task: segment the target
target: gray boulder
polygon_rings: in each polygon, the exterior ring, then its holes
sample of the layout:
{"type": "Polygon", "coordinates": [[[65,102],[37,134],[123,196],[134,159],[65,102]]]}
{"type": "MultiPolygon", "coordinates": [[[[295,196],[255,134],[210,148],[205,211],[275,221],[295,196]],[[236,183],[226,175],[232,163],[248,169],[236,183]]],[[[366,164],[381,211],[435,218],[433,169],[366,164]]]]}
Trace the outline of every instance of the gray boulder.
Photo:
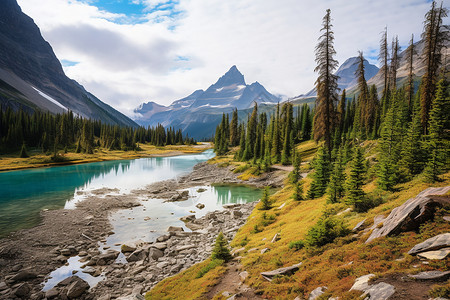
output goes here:
{"type": "Polygon", "coordinates": [[[275,270],[264,272],[261,273],[261,274],[266,280],[271,281],[273,277],[283,275],[291,275],[296,272],[299,268],[301,266],[302,262],[299,263],[288,267],[280,268],[275,270]]]}
{"type": "Polygon", "coordinates": [[[36,278],[37,276],[37,274],[31,271],[25,270],[23,270],[12,277],[11,280],[15,282],[20,281],[25,281],[36,278]]]}
{"type": "Polygon", "coordinates": [[[308,298],[308,300],[314,300],[318,298],[320,296],[325,293],[325,292],[328,288],[325,286],[321,287],[319,287],[313,290],[310,294],[308,298]]]}
{"type": "Polygon", "coordinates": [[[29,284],[27,283],[21,283],[14,289],[13,294],[18,297],[21,298],[28,298],[30,294],[31,288],[29,284]]]}
{"type": "Polygon", "coordinates": [[[443,204],[449,202],[449,197],[443,195],[450,191],[450,186],[445,187],[429,188],[421,192],[415,197],[408,200],[402,205],[393,209],[389,216],[383,221],[383,225],[379,228],[374,228],[372,233],[367,240],[366,243],[368,243],[374,239],[379,237],[398,234],[402,232],[416,229],[424,222],[433,217],[435,209],[443,204]]]}
{"type": "Polygon", "coordinates": [[[378,300],[386,300],[390,298],[395,292],[395,287],[389,284],[382,282],[381,281],[380,283],[373,285],[368,289],[366,290],[364,295],[363,296],[363,297],[368,295],[369,299],[378,300]]]}
{"type": "Polygon", "coordinates": [[[156,248],[150,248],[149,253],[149,259],[156,260],[157,260],[161,257],[164,256],[164,253],[160,250],[156,248]]]}
{"type": "Polygon", "coordinates": [[[73,276],[73,282],[68,286],[67,291],[67,297],[70,299],[75,299],[81,296],[85,291],[89,289],[89,284],[85,281],[77,276],[73,276]]]}
{"type": "Polygon", "coordinates": [[[447,280],[450,276],[450,271],[444,271],[446,272],[440,271],[425,271],[427,272],[422,272],[415,275],[410,275],[408,276],[417,280],[421,280],[423,281],[428,280],[439,281],[443,281],[447,280]]]}
{"type": "Polygon", "coordinates": [[[368,274],[357,278],[354,283],[350,290],[350,291],[353,290],[364,291],[368,289],[369,287],[369,282],[371,278],[375,277],[375,274],[368,274]]]}
{"type": "Polygon", "coordinates": [[[167,230],[168,232],[172,232],[183,231],[185,230],[181,227],[173,226],[169,226],[167,230]]]}
{"type": "Polygon", "coordinates": [[[445,233],[433,237],[428,239],[423,242],[416,245],[408,252],[408,254],[413,255],[423,252],[437,250],[444,248],[450,247],[450,233],[445,233]]]}
{"type": "Polygon", "coordinates": [[[144,249],[140,248],[142,249],[138,249],[131,253],[126,259],[129,262],[145,260],[146,259],[148,255],[148,251],[144,249]]]}

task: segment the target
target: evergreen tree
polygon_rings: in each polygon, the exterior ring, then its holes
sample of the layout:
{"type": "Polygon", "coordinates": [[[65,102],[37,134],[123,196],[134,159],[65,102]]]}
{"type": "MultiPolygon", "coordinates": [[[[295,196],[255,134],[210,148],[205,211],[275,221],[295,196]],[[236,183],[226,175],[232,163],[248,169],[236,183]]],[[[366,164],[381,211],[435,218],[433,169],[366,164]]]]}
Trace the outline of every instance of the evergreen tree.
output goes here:
{"type": "Polygon", "coordinates": [[[344,89],[341,95],[341,98],[338,104],[337,113],[339,127],[338,128],[340,133],[342,133],[344,130],[344,125],[346,110],[346,90],[344,89]]]}
{"type": "Polygon", "coordinates": [[[327,193],[329,194],[328,202],[333,203],[338,203],[343,196],[345,191],[344,186],[346,178],[344,171],[344,166],[342,156],[342,148],[340,148],[338,152],[337,156],[333,163],[333,169],[331,173],[330,180],[327,193]]]}
{"type": "Polygon", "coordinates": [[[233,147],[237,146],[239,145],[239,141],[238,114],[238,110],[234,108],[230,125],[230,146],[233,147]]]}
{"type": "Polygon", "coordinates": [[[378,58],[379,61],[381,66],[380,71],[383,75],[384,79],[382,97],[383,116],[385,112],[386,114],[387,108],[388,92],[389,88],[388,84],[389,72],[389,57],[387,37],[387,27],[384,28],[386,29],[382,32],[382,36],[380,42],[380,50],[378,58]]]}
{"type": "Polygon", "coordinates": [[[334,75],[334,71],[338,65],[338,61],[333,58],[336,53],[333,46],[334,38],[334,34],[332,30],[331,17],[331,10],[327,9],[326,15],[324,16],[321,30],[322,34],[319,39],[319,42],[315,49],[317,66],[315,70],[318,74],[318,78],[316,82],[317,94],[314,122],[314,138],[317,142],[324,137],[327,154],[331,154],[332,146],[331,142],[334,129],[334,118],[335,104],[338,101],[336,92],[338,88],[337,84],[338,76],[334,75]]]}
{"type": "Polygon", "coordinates": [[[273,160],[271,160],[275,163],[279,162],[281,159],[281,143],[280,120],[279,103],[277,106],[276,114],[274,117],[274,122],[272,130],[272,146],[271,155],[273,160]]]}
{"type": "Polygon", "coordinates": [[[313,174],[313,180],[306,196],[311,199],[320,197],[325,194],[329,179],[330,175],[330,161],[328,153],[327,154],[327,149],[322,146],[317,150],[316,157],[313,164],[315,172],[313,174]]]}
{"type": "Polygon", "coordinates": [[[355,145],[354,157],[351,163],[349,176],[346,182],[346,203],[353,205],[356,211],[364,211],[368,209],[368,201],[364,192],[362,188],[364,182],[365,170],[363,153],[361,147],[355,145]]]}
{"type": "Polygon", "coordinates": [[[304,200],[303,191],[303,184],[302,180],[301,180],[294,183],[294,190],[293,199],[296,201],[300,201],[304,200]]]}
{"type": "Polygon", "coordinates": [[[27,155],[26,146],[24,142],[22,145],[21,151],[19,157],[21,158],[25,158],[29,157],[28,153],[27,155]]]}
{"type": "Polygon", "coordinates": [[[414,55],[416,55],[417,54],[415,49],[414,40],[414,35],[412,35],[411,38],[408,48],[406,50],[406,59],[408,63],[408,79],[406,88],[407,90],[408,104],[409,112],[412,112],[413,108],[414,84],[414,75],[413,71],[414,55]]]}
{"type": "Polygon", "coordinates": [[[360,134],[365,134],[369,129],[369,120],[373,117],[369,115],[369,92],[367,84],[365,77],[365,69],[364,62],[365,60],[362,51],[359,51],[358,62],[358,67],[356,73],[358,80],[358,88],[359,92],[357,105],[358,113],[359,117],[354,119],[359,121],[354,123],[355,132],[356,136],[360,136],[360,134]]]}
{"type": "Polygon", "coordinates": [[[389,85],[391,89],[395,92],[397,88],[396,82],[397,80],[397,70],[399,67],[399,62],[400,64],[399,57],[399,53],[401,50],[398,40],[398,36],[397,35],[394,39],[393,37],[392,46],[392,52],[390,68],[390,83],[389,85]]]}
{"type": "Polygon", "coordinates": [[[288,165],[291,163],[290,158],[291,158],[292,138],[293,115],[293,108],[292,103],[287,103],[284,105],[286,108],[285,110],[284,139],[281,162],[284,165],[288,165]]]}
{"type": "Polygon", "coordinates": [[[245,142],[245,149],[243,153],[244,153],[242,159],[245,160],[249,160],[253,158],[255,153],[254,152],[254,144],[256,140],[257,128],[258,123],[257,125],[258,109],[256,101],[255,104],[247,126],[247,132],[245,142]]]}
{"type": "Polygon", "coordinates": [[[416,97],[416,100],[414,104],[413,111],[412,120],[409,127],[405,142],[402,148],[402,152],[400,164],[401,166],[401,172],[409,176],[407,177],[419,174],[423,169],[424,160],[424,156],[421,139],[422,139],[422,131],[420,111],[420,106],[419,97],[416,97]]]}
{"type": "Polygon", "coordinates": [[[215,243],[211,256],[212,259],[218,259],[226,261],[229,261],[232,257],[229,250],[228,245],[228,243],[224,236],[222,232],[220,232],[217,237],[215,243]]]}
{"type": "Polygon", "coordinates": [[[300,170],[301,164],[301,155],[295,151],[295,147],[294,149],[293,158],[293,165],[294,169],[292,171],[289,176],[290,179],[293,184],[297,183],[301,178],[300,170]]]}
{"type": "Polygon", "coordinates": [[[398,97],[394,97],[392,105],[387,112],[382,125],[379,155],[378,174],[378,178],[377,182],[380,187],[385,190],[392,190],[394,186],[398,181],[399,177],[398,170],[398,166],[400,155],[400,145],[399,140],[401,133],[399,126],[399,112],[398,97]]]}
{"type": "Polygon", "coordinates": [[[269,195],[269,189],[267,186],[264,190],[263,195],[261,199],[261,210],[267,210],[271,209],[271,203],[269,195]]]}
{"type": "Polygon", "coordinates": [[[424,76],[422,77],[421,100],[421,121],[424,129],[424,133],[428,134],[429,115],[435,90],[438,72],[441,62],[441,55],[443,47],[445,47],[445,42],[448,38],[448,31],[446,31],[442,23],[443,18],[447,17],[448,9],[443,7],[437,8],[435,0],[433,1],[430,10],[425,14],[424,29],[422,35],[422,39],[425,41],[422,55],[424,58],[426,66],[424,76]]]}
{"type": "Polygon", "coordinates": [[[432,108],[430,114],[429,131],[430,133],[428,137],[427,147],[428,153],[430,153],[424,172],[425,179],[430,182],[433,182],[438,180],[441,173],[448,168],[450,160],[450,136],[448,130],[450,127],[450,97],[446,89],[446,85],[443,79],[438,82],[436,96],[432,104],[432,108]]]}

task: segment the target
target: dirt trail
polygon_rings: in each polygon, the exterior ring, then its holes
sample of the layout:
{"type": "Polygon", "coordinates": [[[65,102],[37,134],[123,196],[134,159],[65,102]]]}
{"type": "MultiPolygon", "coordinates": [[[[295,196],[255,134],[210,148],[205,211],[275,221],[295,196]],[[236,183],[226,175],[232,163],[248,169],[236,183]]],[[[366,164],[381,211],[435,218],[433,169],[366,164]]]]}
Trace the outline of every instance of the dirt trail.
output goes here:
{"type": "Polygon", "coordinates": [[[238,260],[234,259],[226,265],[227,269],[223,276],[221,277],[220,282],[216,285],[206,294],[205,298],[210,299],[214,298],[214,296],[228,293],[227,298],[234,295],[234,299],[263,299],[256,295],[254,290],[250,287],[242,282],[240,274],[243,270],[238,260]]]}

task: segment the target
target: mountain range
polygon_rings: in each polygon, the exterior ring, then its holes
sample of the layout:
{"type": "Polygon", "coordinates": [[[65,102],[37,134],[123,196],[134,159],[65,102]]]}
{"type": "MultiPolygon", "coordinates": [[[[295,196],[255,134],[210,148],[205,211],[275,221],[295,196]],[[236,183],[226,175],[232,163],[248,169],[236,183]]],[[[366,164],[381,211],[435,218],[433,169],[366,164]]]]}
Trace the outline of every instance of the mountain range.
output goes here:
{"type": "Polygon", "coordinates": [[[60,63],[53,51],[49,43],[44,40],[38,27],[31,18],[22,12],[20,7],[15,0],[2,0],[0,13],[0,102],[4,107],[9,106],[16,110],[20,108],[29,112],[37,110],[48,111],[55,114],[70,110],[82,117],[100,120],[105,123],[136,127],[138,125],[129,118],[103,102],[87,91],[79,84],[66,76],[60,63]]]}
{"type": "Polygon", "coordinates": [[[256,82],[249,85],[246,83],[243,74],[233,65],[228,71],[213,84],[205,90],[197,90],[188,96],[184,98],[174,101],[170,106],[163,106],[153,102],[144,103],[134,110],[135,114],[137,115],[136,122],[144,126],[154,126],[161,124],[166,127],[173,127],[182,129],[183,133],[198,139],[210,137],[214,134],[215,128],[222,118],[222,113],[229,113],[236,108],[242,112],[253,107],[254,103],[265,105],[273,105],[281,101],[281,99],[267,91],[260,83],[256,82]]]}
{"type": "MultiPolygon", "coordinates": [[[[256,102],[264,110],[273,111],[275,104],[281,102],[281,98],[274,95],[269,92],[259,83],[246,84],[244,77],[240,72],[236,66],[232,66],[228,71],[206,90],[197,90],[190,95],[182,99],[174,101],[170,106],[163,106],[153,102],[149,102],[142,104],[133,111],[136,115],[135,120],[138,124],[145,126],[155,126],[160,123],[164,126],[171,126],[177,128],[181,128],[184,133],[197,139],[214,136],[215,128],[222,118],[222,113],[229,113],[236,107],[239,111],[239,118],[245,121],[245,117],[256,102]]],[[[342,89],[356,85],[357,81],[355,74],[357,67],[357,57],[353,57],[345,61],[335,74],[339,76],[338,86],[342,89]]],[[[365,60],[365,70],[366,78],[370,78],[378,72],[378,68],[365,60]]],[[[297,98],[306,98],[311,99],[316,96],[315,88],[308,93],[297,98]]]]}

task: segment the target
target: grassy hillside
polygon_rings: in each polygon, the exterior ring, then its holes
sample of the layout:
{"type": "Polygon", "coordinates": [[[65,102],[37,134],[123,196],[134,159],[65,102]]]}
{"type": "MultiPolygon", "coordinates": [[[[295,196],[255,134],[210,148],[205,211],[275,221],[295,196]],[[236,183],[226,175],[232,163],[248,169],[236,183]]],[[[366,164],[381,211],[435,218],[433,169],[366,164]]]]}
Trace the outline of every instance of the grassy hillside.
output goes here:
{"type": "MultiPolygon", "coordinates": [[[[314,289],[321,286],[328,286],[328,291],[319,299],[326,299],[330,296],[338,296],[342,299],[358,299],[361,292],[349,290],[357,277],[371,273],[377,274],[377,278],[387,278],[393,274],[414,273],[427,270],[448,270],[450,266],[449,259],[425,263],[407,253],[414,245],[437,234],[450,231],[450,223],[443,220],[443,216],[450,213],[448,207],[439,211],[435,219],[425,224],[416,232],[406,232],[394,237],[380,238],[369,244],[364,243],[370,232],[356,234],[350,233],[337,239],[332,243],[320,247],[306,246],[302,248],[302,243],[292,243],[298,241],[305,241],[308,232],[321,218],[332,217],[343,222],[350,231],[359,221],[366,220],[365,227],[372,227],[374,217],[381,215],[387,216],[391,210],[430,186],[445,186],[450,184],[450,173],[443,175],[444,181],[432,185],[425,183],[418,177],[409,182],[397,186],[396,192],[380,192],[371,178],[365,181],[364,191],[383,202],[379,205],[363,214],[346,209],[350,207],[343,203],[327,204],[326,196],[316,199],[297,202],[292,198],[293,188],[287,179],[284,187],[271,196],[272,209],[264,211],[256,208],[230,244],[241,258],[242,268],[250,274],[244,282],[252,287],[262,298],[275,299],[293,299],[298,296],[305,297],[314,289]],[[279,276],[269,283],[259,273],[299,263],[303,263],[298,271],[293,276],[279,276]],[[276,233],[280,240],[271,242],[276,233]],[[264,254],[260,254],[263,248],[269,248],[264,254]]],[[[209,272],[207,277],[192,280],[195,273],[203,265],[196,265],[185,272],[164,280],[148,293],[145,299],[198,299],[218,280],[223,271],[222,266],[209,272]],[[180,292],[179,286],[183,287],[180,292]]],[[[316,148],[314,142],[308,142],[298,145],[297,150],[310,161],[316,148]]],[[[366,157],[374,157],[375,142],[366,142],[364,146],[366,157]]],[[[231,156],[213,159],[218,165],[243,164],[231,162],[231,156]]],[[[304,192],[308,189],[311,180],[309,175],[303,181],[304,192]]],[[[308,163],[301,168],[307,171],[308,163]]],[[[217,295],[218,300],[223,296],[217,295]]]]}

